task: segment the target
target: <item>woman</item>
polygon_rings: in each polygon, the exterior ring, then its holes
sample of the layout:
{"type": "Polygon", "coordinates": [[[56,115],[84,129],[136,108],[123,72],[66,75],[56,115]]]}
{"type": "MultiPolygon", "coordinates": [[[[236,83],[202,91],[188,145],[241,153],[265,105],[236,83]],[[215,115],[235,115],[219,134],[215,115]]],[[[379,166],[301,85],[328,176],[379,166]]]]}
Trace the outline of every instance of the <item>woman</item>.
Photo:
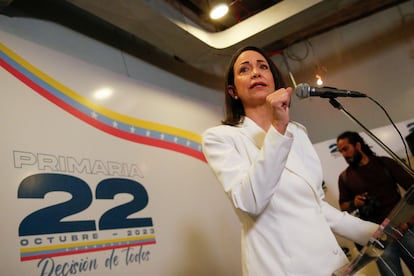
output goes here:
{"type": "Polygon", "coordinates": [[[203,135],[203,150],[208,162],[232,203],[242,225],[242,253],[243,275],[260,276],[270,275],[274,276],[293,275],[320,276],[329,275],[349,261],[338,244],[333,232],[364,245],[377,228],[376,224],[362,221],[329,205],[324,200],[322,171],[320,161],[306,133],[306,129],[298,123],[290,121],[289,110],[292,88],[286,88],[279,72],[271,60],[262,50],[255,47],[244,47],[235,53],[229,66],[225,87],[226,117],[222,125],[208,129],[203,135]]]}

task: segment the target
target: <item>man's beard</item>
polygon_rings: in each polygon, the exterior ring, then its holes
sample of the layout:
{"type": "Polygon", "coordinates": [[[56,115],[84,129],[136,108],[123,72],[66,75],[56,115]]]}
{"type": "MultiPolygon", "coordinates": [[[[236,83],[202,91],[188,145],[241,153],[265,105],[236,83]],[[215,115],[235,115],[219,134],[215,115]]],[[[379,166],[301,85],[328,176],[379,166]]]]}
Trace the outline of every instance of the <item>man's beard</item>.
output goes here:
{"type": "Polygon", "coordinates": [[[347,158],[346,161],[351,167],[358,167],[360,162],[362,159],[362,154],[358,151],[356,151],[352,157],[353,158],[347,158]]]}

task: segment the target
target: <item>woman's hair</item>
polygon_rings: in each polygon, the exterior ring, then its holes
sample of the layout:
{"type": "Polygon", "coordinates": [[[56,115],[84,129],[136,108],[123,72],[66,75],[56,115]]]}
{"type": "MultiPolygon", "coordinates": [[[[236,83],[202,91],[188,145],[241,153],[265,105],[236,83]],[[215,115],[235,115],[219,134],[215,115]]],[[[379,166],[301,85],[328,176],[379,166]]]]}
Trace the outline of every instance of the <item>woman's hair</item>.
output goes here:
{"type": "Polygon", "coordinates": [[[244,52],[249,50],[258,52],[263,56],[269,65],[271,72],[273,76],[275,86],[275,90],[286,86],[280,72],[269,56],[261,49],[257,47],[251,46],[246,46],[237,50],[233,56],[228,66],[225,77],[225,85],[224,89],[225,97],[225,102],[226,116],[222,123],[226,125],[230,125],[234,126],[240,123],[245,115],[245,111],[242,103],[240,98],[236,99],[229,95],[228,91],[229,87],[234,87],[234,65],[238,57],[244,52]]]}
{"type": "Polygon", "coordinates": [[[368,156],[373,156],[377,155],[372,151],[370,147],[364,140],[357,132],[347,131],[345,131],[337,137],[337,142],[340,140],[344,139],[348,139],[348,142],[354,146],[358,143],[360,143],[362,152],[363,152],[368,156]]]}

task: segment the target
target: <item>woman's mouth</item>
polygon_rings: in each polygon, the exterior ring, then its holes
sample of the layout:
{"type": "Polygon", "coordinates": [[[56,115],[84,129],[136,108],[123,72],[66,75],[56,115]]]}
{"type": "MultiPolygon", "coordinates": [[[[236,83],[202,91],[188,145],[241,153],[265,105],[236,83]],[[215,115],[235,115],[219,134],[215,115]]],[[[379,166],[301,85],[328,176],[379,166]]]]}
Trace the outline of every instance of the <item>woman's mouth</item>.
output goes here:
{"type": "Polygon", "coordinates": [[[257,87],[263,87],[267,86],[266,83],[262,82],[256,82],[252,84],[249,88],[251,89],[257,87]]]}

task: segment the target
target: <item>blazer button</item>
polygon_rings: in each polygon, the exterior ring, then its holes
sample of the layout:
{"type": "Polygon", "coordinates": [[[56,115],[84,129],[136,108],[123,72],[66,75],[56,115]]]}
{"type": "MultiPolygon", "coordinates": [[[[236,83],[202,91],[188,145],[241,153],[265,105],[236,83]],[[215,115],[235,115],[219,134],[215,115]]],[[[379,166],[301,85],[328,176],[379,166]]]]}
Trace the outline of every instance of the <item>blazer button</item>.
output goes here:
{"type": "Polygon", "coordinates": [[[333,250],[333,253],[334,255],[338,255],[339,252],[338,249],[334,249],[336,250],[333,250]]]}

